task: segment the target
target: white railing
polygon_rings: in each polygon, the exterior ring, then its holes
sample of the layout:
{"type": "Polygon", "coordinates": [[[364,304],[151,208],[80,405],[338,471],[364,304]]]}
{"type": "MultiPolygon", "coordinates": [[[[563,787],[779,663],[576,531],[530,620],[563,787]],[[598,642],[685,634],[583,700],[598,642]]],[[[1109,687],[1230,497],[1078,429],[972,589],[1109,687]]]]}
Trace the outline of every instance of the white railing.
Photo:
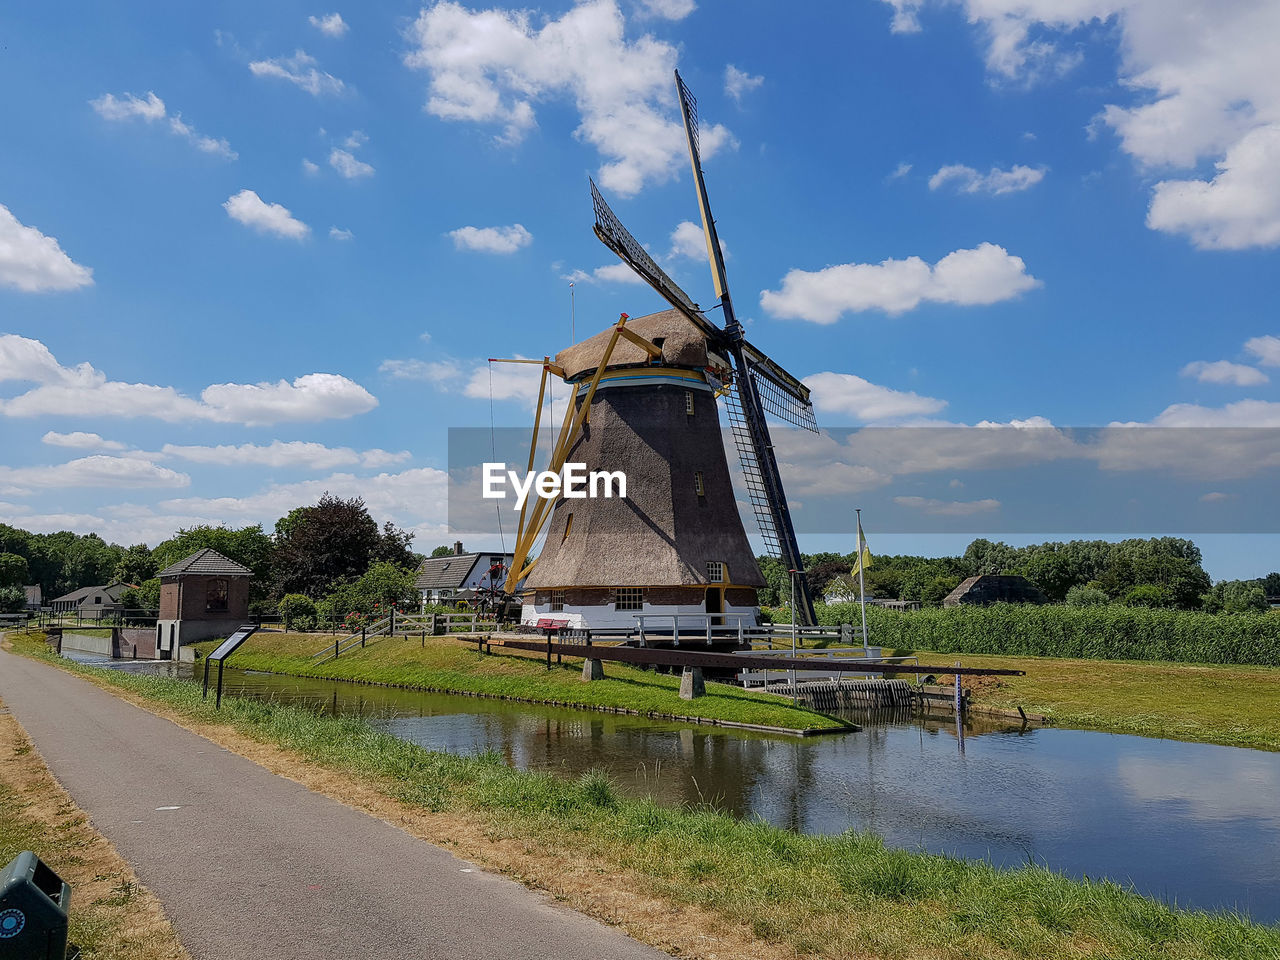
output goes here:
{"type": "MultiPolygon", "coordinates": [[[[734,651],[735,654],[756,657],[780,657],[831,662],[851,662],[885,664],[904,662],[918,663],[917,656],[882,657],[882,647],[868,646],[839,648],[811,649],[799,648],[794,651],[786,649],[764,651],[758,650],[734,651]]],[[[737,678],[746,687],[769,684],[778,681],[787,681],[793,684],[798,680],[837,680],[849,677],[849,672],[832,669],[801,670],[788,669],[775,671],[765,670],[743,670],[738,673],[737,678]]],[[[880,677],[882,673],[857,671],[856,677],[864,679],[880,677]]]]}
{"type": "Polygon", "coordinates": [[[669,623],[674,645],[679,646],[682,623],[704,637],[709,646],[714,637],[736,637],[740,645],[756,627],[754,614],[710,613],[635,614],[641,647],[647,645],[646,627],[651,632],[666,635],[662,625],[669,623]],[[657,627],[650,624],[656,621],[657,627]],[[728,623],[731,619],[737,622],[728,623]]]}

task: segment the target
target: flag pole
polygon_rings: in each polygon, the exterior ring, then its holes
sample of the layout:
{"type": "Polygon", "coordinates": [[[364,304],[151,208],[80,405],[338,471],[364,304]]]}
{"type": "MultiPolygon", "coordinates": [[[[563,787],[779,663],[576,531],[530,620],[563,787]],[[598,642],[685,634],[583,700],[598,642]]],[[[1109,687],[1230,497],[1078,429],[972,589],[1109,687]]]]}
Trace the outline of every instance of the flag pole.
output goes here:
{"type": "Polygon", "coordinates": [[[863,646],[865,651],[868,641],[865,600],[864,568],[866,564],[863,562],[864,554],[863,534],[860,519],[860,508],[856,508],[858,541],[857,548],[861,619],[863,646]]]}

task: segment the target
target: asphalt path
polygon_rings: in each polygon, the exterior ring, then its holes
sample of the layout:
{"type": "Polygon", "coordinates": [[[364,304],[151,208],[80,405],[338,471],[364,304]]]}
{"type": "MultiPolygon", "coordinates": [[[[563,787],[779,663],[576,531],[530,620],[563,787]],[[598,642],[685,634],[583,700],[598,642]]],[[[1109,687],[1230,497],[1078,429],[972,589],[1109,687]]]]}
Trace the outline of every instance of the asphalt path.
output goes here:
{"type": "Polygon", "coordinates": [[[195,960],[253,960],[270,958],[424,960],[659,960],[668,956],[504,878],[487,872],[394,826],[314,792],[58,668],[0,651],[0,696],[21,723],[56,778],[162,902],[182,942],[195,960]]]}

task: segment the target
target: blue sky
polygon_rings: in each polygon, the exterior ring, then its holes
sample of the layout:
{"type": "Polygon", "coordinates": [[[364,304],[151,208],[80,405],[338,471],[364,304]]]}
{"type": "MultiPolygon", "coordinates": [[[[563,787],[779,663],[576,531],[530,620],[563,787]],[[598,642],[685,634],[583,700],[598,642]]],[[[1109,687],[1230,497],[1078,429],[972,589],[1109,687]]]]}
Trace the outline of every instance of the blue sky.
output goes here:
{"type": "MultiPolygon", "coordinates": [[[[540,356],[568,345],[572,278],[579,336],[663,306],[647,288],[626,282],[592,232],[587,176],[595,176],[618,215],[697,301],[712,304],[709,275],[688,222],[697,218],[670,75],[677,66],[699,99],[707,174],[737,307],[756,343],[812,386],[823,425],[904,424],[1090,426],[1114,423],[1222,427],[1280,427],[1280,270],[1280,82],[1268,48],[1280,25],[1275,3],[1186,1],[1174,15],[1154,0],[871,0],[851,4],[597,0],[527,9],[449,4],[135,4],[128,12],[55,3],[12,8],[0,16],[0,69],[7,148],[0,155],[0,521],[35,530],[96,530],[116,542],[157,541],[190,522],[265,523],[326,491],[363,494],[377,515],[419,530],[419,549],[444,540],[446,428],[490,424],[489,356],[540,356]]],[[[1215,577],[1257,575],[1280,566],[1280,537],[1198,535],[1215,577]]],[[[533,367],[493,369],[495,422],[519,427],[532,417],[533,367]]],[[[879,549],[956,549],[969,536],[881,536],[879,549]]],[[[972,486],[953,486],[951,514],[992,498],[972,486]]],[[[1205,477],[1202,496],[1234,498],[1230,476],[1205,477]]],[[[1253,480],[1274,461],[1243,456],[1238,473],[1253,480]]],[[[881,494],[907,481],[879,463],[881,494]]],[[[808,549],[849,545],[814,535],[808,549]]],[[[869,485],[848,482],[850,503],[869,485]]]]}

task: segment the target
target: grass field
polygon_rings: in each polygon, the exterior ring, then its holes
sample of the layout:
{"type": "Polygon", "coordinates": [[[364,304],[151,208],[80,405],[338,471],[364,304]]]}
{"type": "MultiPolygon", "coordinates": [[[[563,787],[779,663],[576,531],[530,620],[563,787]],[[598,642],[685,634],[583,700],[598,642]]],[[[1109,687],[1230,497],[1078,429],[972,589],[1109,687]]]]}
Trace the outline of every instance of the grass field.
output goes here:
{"type": "MultiPolygon", "coordinates": [[[[729,684],[707,683],[707,695],[692,701],[679,699],[679,677],[648,672],[616,662],[605,662],[606,680],[584,683],[581,679],[582,660],[569,660],[548,670],[543,659],[509,652],[481,655],[474,645],[446,637],[427,638],[424,646],[417,637],[385,639],[342,655],[340,659],[316,666],[310,656],[325,644],[323,637],[301,634],[259,633],[250,638],[227,662],[238,667],[299,676],[320,677],[451,692],[458,692],[568,706],[633,710],[645,715],[686,717],[806,731],[834,731],[847,728],[847,723],[814,711],[794,707],[784,698],[764,693],[750,693],[729,684]]],[[[217,643],[210,642],[194,646],[200,656],[207,654],[217,643]]]]}
{"type": "MultiPolygon", "coordinates": [[[[968,958],[1235,960],[1274,960],[1280,953],[1280,928],[1257,926],[1237,917],[1179,910],[1134,894],[1113,883],[1072,880],[1035,866],[1005,871],[980,863],[890,849],[872,835],[807,836],[700,808],[667,806],[620,796],[606,776],[594,773],[574,780],[511,769],[498,756],[464,757],[432,752],[375,730],[359,718],[326,716],[274,703],[228,698],[219,715],[191,683],[63,664],[100,684],[151,704],[214,738],[240,736],[285,749],[303,778],[319,769],[334,771],[338,790],[381,792],[399,805],[384,815],[560,898],[687,956],[882,958],[897,960],[960,960],[968,958]]],[[[14,647],[28,655],[57,661],[42,642],[18,636],[14,647]]]]}
{"type": "Polygon", "coordinates": [[[964,681],[974,689],[974,704],[1009,709],[1020,706],[1029,713],[1043,713],[1059,725],[1280,751],[1280,668],[975,655],[935,654],[916,650],[922,662],[949,663],[959,659],[966,665],[1018,669],[1026,672],[1024,677],[977,678],[964,681]]]}

